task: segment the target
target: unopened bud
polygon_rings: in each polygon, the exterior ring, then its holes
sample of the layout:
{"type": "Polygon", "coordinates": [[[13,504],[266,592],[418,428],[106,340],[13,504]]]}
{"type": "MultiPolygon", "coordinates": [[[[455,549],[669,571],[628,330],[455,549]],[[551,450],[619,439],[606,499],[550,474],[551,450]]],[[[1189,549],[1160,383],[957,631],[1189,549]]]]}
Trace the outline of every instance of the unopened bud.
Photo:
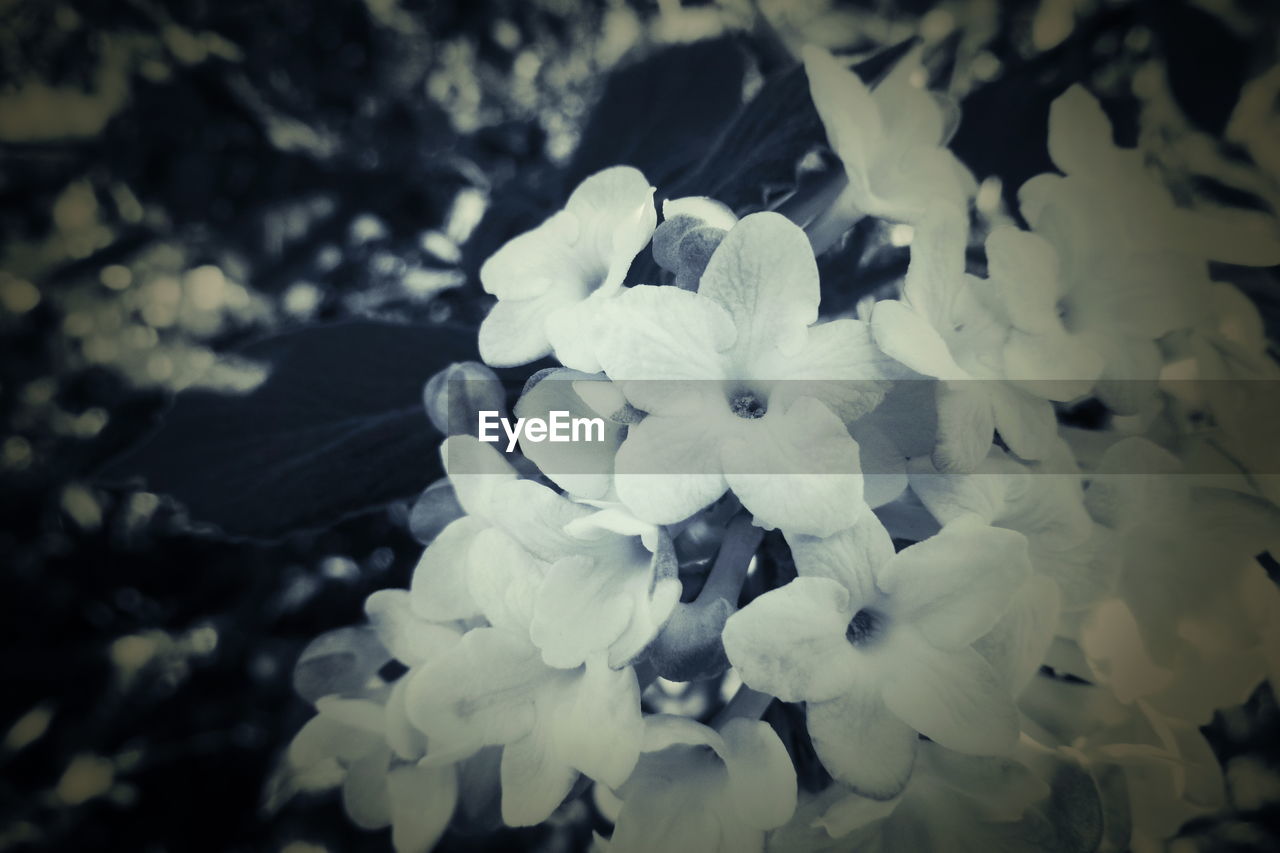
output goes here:
{"type": "Polygon", "coordinates": [[[491,369],[479,362],[467,361],[452,364],[432,376],[425,385],[423,399],[428,416],[434,426],[446,435],[468,434],[477,435],[479,411],[498,411],[500,416],[506,417],[506,392],[501,382],[491,369]]]}
{"type": "Polygon", "coordinates": [[[421,543],[425,545],[430,544],[441,531],[450,523],[465,514],[457,499],[454,489],[448,478],[441,478],[427,487],[415,502],[410,513],[409,526],[412,535],[421,543]]]}
{"type": "Polygon", "coordinates": [[[711,256],[729,230],[737,223],[737,218],[728,207],[712,199],[701,196],[666,201],[663,206],[664,221],[655,231],[652,242],[654,259],[663,268],[675,274],[675,284],[683,289],[694,290],[711,256]]]}

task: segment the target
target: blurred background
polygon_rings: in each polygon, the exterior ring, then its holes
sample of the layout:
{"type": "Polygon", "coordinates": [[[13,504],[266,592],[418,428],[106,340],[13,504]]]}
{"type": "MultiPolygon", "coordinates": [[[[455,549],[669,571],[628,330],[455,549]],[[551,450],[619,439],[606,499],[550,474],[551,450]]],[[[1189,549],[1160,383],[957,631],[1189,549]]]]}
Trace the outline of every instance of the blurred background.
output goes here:
{"type": "MultiPolygon", "coordinates": [[[[260,805],[283,748],[311,711],[291,690],[291,668],[304,644],[322,631],[358,621],[368,592],[405,583],[422,547],[408,532],[414,491],[431,480],[433,431],[418,409],[401,426],[421,433],[405,480],[369,482],[365,494],[325,500],[325,487],[247,480],[274,457],[251,441],[261,413],[223,414],[211,403],[264,388],[263,356],[341,386],[357,337],[300,345],[288,332],[328,321],[416,323],[430,331],[404,352],[417,373],[367,367],[369,382],[394,373],[413,404],[432,361],[466,358],[487,303],[475,277],[480,262],[507,238],[541,220],[582,176],[615,162],[641,165],[660,188],[680,182],[749,98],[808,41],[857,55],[919,36],[937,87],[959,99],[964,117],[953,146],[982,182],[979,211],[998,219],[1023,179],[1050,168],[1043,137],[1049,101],[1075,81],[1100,94],[1124,145],[1140,145],[1184,200],[1273,211],[1280,209],[1280,17],[1274,0],[1095,0],[839,2],[832,0],[456,0],[333,0],[326,2],[219,0],[3,0],[0,5],[0,697],[0,850],[274,850],[302,853],[388,847],[388,838],[351,827],[334,797],[301,797],[270,813],[260,805]],[[193,403],[173,413],[188,428],[124,466],[146,481],[102,475],[152,431],[179,390],[193,403]]],[[[1187,828],[1188,843],[1207,849],[1275,849],[1280,790],[1275,702],[1265,685],[1245,707],[1215,719],[1211,735],[1227,770],[1233,809],[1187,828]]],[[[568,821],[484,842],[568,851],[589,838],[589,827],[568,821]]],[[[1280,318],[1276,271],[1222,271],[1260,303],[1274,340],[1280,318]]],[[[889,263],[879,281],[836,279],[848,304],[896,269],[889,263]]],[[[480,841],[448,837],[444,849],[474,849],[480,841]]],[[[768,184],[745,205],[768,204],[768,184]]]]}

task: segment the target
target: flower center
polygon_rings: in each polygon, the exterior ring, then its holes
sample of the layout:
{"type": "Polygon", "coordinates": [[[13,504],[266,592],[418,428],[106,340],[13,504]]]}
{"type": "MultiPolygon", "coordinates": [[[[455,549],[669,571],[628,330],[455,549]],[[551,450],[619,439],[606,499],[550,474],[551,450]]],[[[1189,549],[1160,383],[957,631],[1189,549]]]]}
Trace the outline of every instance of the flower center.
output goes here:
{"type": "Polygon", "coordinates": [[[1072,325],[1072,312],[1070,303],[1065,296],[1057,301],[1055,308],[1058,319],[1064,328],[1070,330],[1072,325]]]}
{"type": "Polygon", "coordinates": [[[883,631],[885,620],[882,614],[874,610],[863,608],[855,613],[846,630],[846,638],[851,645],[858,646],[865,646],[876,640],[883,631]]]}
{"type": "Polygon", "coordinates": [[[763,417],[767,410],[766,404],[755,393],[748,391],[738,391],[731,396],[729,402],[731,410],[736,416],[746,419],[757,419],[763,417]]]}

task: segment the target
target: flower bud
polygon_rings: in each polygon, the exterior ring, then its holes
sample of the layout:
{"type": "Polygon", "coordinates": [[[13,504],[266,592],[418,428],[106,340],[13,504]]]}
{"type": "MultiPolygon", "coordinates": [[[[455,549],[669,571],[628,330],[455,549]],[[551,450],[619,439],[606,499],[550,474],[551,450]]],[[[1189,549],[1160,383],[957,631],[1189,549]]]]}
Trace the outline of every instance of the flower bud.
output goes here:
{"type": "Polygon", "coordinates": [[[371,627],[362,626],[340,628],[317,637],[301,653],[293,671],[293,686],[296,693],[305,700],[311,702],[332,694],[353,693],[363,688],[368,682],[392,657],[371,627]]]}
{"type": "Polygon", "coordinates": [[[427,487],[415,502],[410,513],[409,526],[412,535],[421,543],[425,545],[430,544],[441,531],[450,523],[465,514],[457,499],[453,486],[447,478],[441,478],[427,487]]]}
{"type": "Polygon", "coordinates": [[[663,268],[675,274],[675,284],[683,289],[695,290],[710,258],[728,231],[738,220],[728,207],[712,199],[701,196],[666,201],[663,206],[664,221],[654,232],[652,247],[654,259],[663,268]]]}
{"type": "Polygon", "coordinates": [[[424,405],[431,423],[445,435],[477,434],[478,416],[479,411],[498,411],[500,416],[506,417],[506,394],[502,383],[491,369],[477,361],[456,362],[433,375],[426,384],[423,394],[424,405]]]}

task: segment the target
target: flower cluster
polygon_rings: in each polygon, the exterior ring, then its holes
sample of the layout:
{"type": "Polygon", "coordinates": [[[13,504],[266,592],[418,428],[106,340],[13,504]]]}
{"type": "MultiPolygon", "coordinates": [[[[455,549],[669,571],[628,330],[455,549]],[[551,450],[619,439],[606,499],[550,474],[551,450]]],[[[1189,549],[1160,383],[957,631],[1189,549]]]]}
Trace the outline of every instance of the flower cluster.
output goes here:
{"type": "Polygon", "coordinates": [[[1210,274],[1210,261],[1273,265],[1280,250],[1215,240],[1206,215],[1178,206],[1135,151],[1116,147],[1099,103],[1079,86],[1058,97],[1050,113],[1049,150],[1060,173],[1033,177],[1018,193],[1025,228],[971,224],[975,180],[946,147],[953,113],[913,82],[918,60],[909,56],[873,89],[828,53],[806,50],[805,70],[845,187],[803,228],[775,211],[732,211],[710,198],[663,199],[661,225],[646,176],[624,165],[587,177],[556,214],[495,252],[479,273],[496,302],[479,332],[480,353],[492,367],[558,361],[530,377],[513,406],[520,418],[562,411],[606,420],[605,440],[582,444],[521,441],[518,453],[485,442],[443,405],[505,407],[504,387],[484,365],[460,365],[427,389],[448,478],[425,492],[414,511],[415,533],[428,543],[407,590],[380,590],[366,602],[369,625],[320,638],[298,666],[316,712],[287,755],[295,788],[342,787],[346,812],[362,827],[390,826],[397,851],[429,850],[445,832],[540,824],[581,796],[614,828],[595,843],[608,851],[806,851],[868,849],[1154,849],[1190,818],[1221,806],[1223,777],[1198,728],[1280,672],[1280,596],[1255,557],[1280,551],[1280,497],[1254,382],[1279,378],[1251,301],[1210,274]],[[816,256],[865,216],[914,229],[905,279],[849,316],[824,316],[816,256]],[[648,244],[662,272],[650,283],[628,282],[632,262],[648,244]],[[1095,429],[1066,426],[1061,415],[1087,403],[1105,412],[1095,429]]]}

